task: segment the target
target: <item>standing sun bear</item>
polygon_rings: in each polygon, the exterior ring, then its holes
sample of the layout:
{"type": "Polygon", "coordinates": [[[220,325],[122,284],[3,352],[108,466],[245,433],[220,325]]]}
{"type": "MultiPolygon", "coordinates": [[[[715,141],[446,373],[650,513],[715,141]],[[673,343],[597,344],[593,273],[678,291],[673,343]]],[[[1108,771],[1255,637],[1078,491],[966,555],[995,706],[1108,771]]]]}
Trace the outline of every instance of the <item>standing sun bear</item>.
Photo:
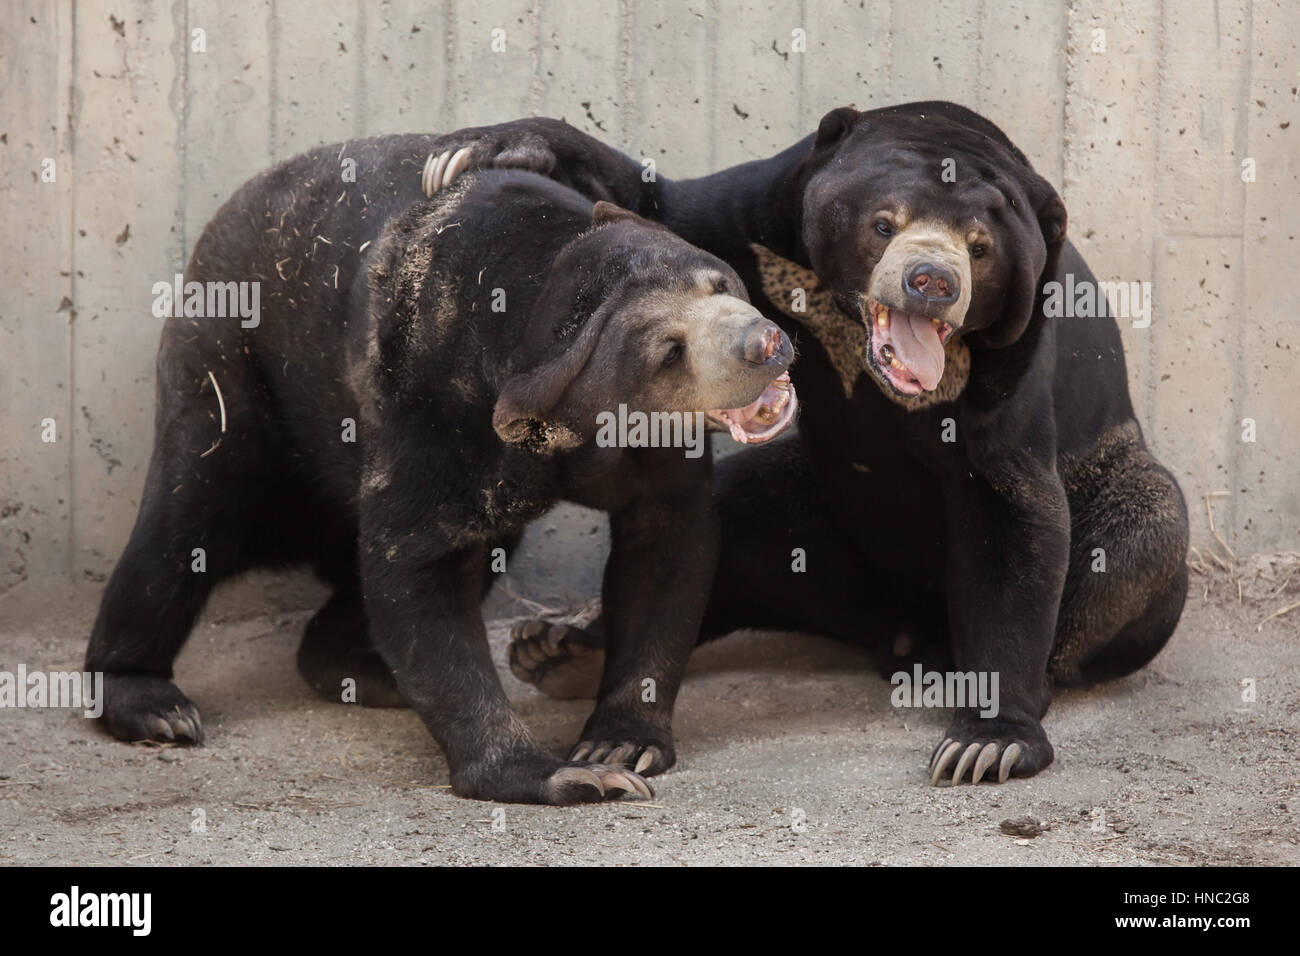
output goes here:
{"type": "Polygon", "coordinates": [[[650,790],[642,778],[673,765],[672,706],[702,619],[718,547],[708,457],[691,457],[680,447],[611,447],[597,440],[598,420],[622,405],[762,443],[792,422],[797,402],[786,371],[794,355],[789,338],[751,305],[733,269],[655,224],[526,171],[469,173],[430,200],[420,195],[420,164],[441,139],[414,135],[363,140],[310,151],[255,178],[237,192],[206,227],[185,274],[188,282],[260,282],[261,321],[245,329],[237,318],[169,318],[158,355],[156,436],[137,523],[107,586],[88,648],[86,667],[105,674],[105,726],[119,739],[202,740],[200,713],[172,681],[174,662],[214,584],[255,566],[307,563],[334,591],[307,625],[297,660],[302,674],[321,696],[338,701],[351,680],[360,704],[413,706],[446,753],[455,794],[494,801],[573,803],[650,790]],[[563,497],[610,513],[612,544],[604,581],[607,647],[598,701],[573,760],[545,753],[509,704],[493,666],[479,605],[493,579],[494,559],[515,546],[526,525],[563,497]],[[339,156],[357,161],[356,183],[341,182],[339,156]]]}
{"type": "MultiPolygon", "coordinates": [[[[1066,238],[1066,210],[1059,196],[996,125],[955,103],[923,102],[864,112],[842,107],[826,114],[815,133],[774,157],[683,182],[642,175],[643,165],[558,121],[535,118],[466,132],[434,160],[426,186],[437,190],[451,170],[488,166],[528,168],[659,221],[733,265],[764,312],[799,341],[801,357],[792,374],[803,403],[798,438],[730,458],[719,470],[716,492],[722,529],[720,561],[701,636],[706,640],[746,627],[818,633],[877,647],[890,667],[915,654],[931,664],[1000,675],[1000,711],[983,719],[977,706],[960,707],[928,761],[931,784],[1034,775],[1055,757],[1041,722],[1055,690],[1128,675],[1154,658],[1174,631],[1186,596],[1187,513],[1177,481],[1149,454],[1132,408],[1118,326],[1113,318],[1053,319],[1044,310],[1048,282],[1094,283],[1089,267],[1066,238]],[[806,554],[806,572],[791,573],[795,548],[806,554]]],[[[518,629],[510,654],[516,675],[556,694],[590,694],[606,635],[534,621],[518,629]]]]}

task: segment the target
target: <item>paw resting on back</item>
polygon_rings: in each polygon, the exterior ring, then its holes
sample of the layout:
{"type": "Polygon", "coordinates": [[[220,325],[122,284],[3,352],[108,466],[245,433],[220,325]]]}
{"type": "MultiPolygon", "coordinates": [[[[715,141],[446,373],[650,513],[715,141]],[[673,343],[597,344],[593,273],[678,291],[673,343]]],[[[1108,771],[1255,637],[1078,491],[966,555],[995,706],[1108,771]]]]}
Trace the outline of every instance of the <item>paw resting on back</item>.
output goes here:
{"type": "Polygon", "coordinates": [[[512,673],[521,681],[534,685],[545,695],[558,699],[593,698],[597,696],[604,665],[603,640],[575,626],[532,620],[512,627],[508,656],[512,673]]]}
{"type": "Polygon", "coordinates": [[[983,779],[993,782],[1004,783],[1011,777],[1030,777],[1048,766],[1054,758],[1054,749],[1038,721],[996,718],[985,719],[964,713],[958,715],[932,754],[928,768],[931,784],[936,786],[945,781],[955,785],[965,782],[978,783],[983,779]]]}
{"type": "Polygon", "coordinates": [[[518,142],[512,143],[499,136],[486,136],[473,142],[429,154],[422,171],[421,184],[423,193],[430,197],[453,182],[464,171],[486,168],[519,169],[549,176],[558,159],[541,138],[524,137],[518,142]]]}

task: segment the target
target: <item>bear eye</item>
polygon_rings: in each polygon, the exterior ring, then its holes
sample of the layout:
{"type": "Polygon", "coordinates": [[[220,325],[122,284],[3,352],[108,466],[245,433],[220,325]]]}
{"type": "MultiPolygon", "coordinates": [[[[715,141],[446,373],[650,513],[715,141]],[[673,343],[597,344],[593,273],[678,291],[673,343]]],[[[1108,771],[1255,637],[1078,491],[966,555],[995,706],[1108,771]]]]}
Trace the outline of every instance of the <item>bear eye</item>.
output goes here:
{"type": "Polygon", "coordinates": [[[713,283],[713,295],[720,295],[728,294],[730,289],[727,279],[723,277],[717,277],[713,283]]]}
{"type": "Polygon", "coordinates": [[[970,251],[971,257],[977,259],[983,257],[987,251],[987,246],[983,244],[977,243],[971,246],[970,251]]]}
{"type": "Polygon", "coordinates": [[[880,235],[887,238],[892,236],[895,231],[894,226],[889,221],[882,219],[878,219],[874,224],[875,231],[880,235]]]}
{"type": "Polygon", "coordinates": [[[662,368],[667,368],[678,362],[682,357],[684,353],[684,345],[680,342],[673,342],[666,353],[662,363],[662,368]]]}

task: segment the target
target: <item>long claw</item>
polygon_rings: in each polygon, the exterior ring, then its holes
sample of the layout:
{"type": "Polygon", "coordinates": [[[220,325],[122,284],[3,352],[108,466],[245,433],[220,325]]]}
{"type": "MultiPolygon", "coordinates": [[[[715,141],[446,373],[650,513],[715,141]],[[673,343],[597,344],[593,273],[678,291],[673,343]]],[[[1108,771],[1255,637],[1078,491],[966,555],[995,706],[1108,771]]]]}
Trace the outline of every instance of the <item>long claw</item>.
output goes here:
{"type": "Polygon", "coordinates": [[[442,178],[449,159],[449,152],[443,152],[439,156],[431,176],[430,185],[430,197],[442,187],[442,178]]]}
{"type": "Polygon", "coordinates": [[[965,772],[974,760],[980,751],[981,747],[978,743],[972,743],[963,751],[954,771],[952,775],[952,781],[954,785],[961,783],[965,772]]]}
{"type": "Polygon", "coordinates": [[[1008,778],[1012,770],[1022,751],[1020,744],[1013,742],[1005,751],[1002,756],[999,766],[999,783],[1005,782],[1008,778]]]}
{"type": "Polygon", "coordinates": [[[605,758],[603,762],[611,764],[621,765],[626,763],[628,758],[635,752],[637,748],[634,744],[625,743],[612,750],[605,758]]]}
{"type": "Polygon", "coordinates": [[[945,737],[941,743],[933,750],[929,764],[929,768],[932,772],[936,762],[941,753],[946,749],[948,745],[952,742],[950,738],[945,737]]]}
{"type": "Polygon", "coordinates": [[[609,771],[604,776],[604,780],[607,790],[618,790],[639,795],[647,798],[652,795],[645,783],[636,775],[626,771],[609,771]]]}
{"type": "Polygon", "coordinates": [[[636,793],[636,788],[629,779],[619,772],[611,770],[604,772],[601,776],[607,791],[614,790],[618,790],[629,793],[636,793]]]}
{"type": "Polygon", "coordinates": [[[654,794],[653,791],[646,781],[638,774],[634,772],[631,773],[625,772],[624,776],[631,780],[640,795],[648,799],[653,798],[654,794]]]}
{"type": "Polygon", "coordinates": [[[149,715],[148,725],[151,735],[155,738],[169,740],[174,740],[175,736],[171,726],[166,720],[156,715],[149,715]]]}
{"type": "Polygon", "coordinates": [[[656,748],[648,746],[638,759],[634,768],[635,773],[640,774],[654,763],[659,754],[656,748]]]}
{"type": "Polygon", "coordinates": [[[179,737],[193,741],[197,741],[198,733],[193,722],[188,716],[179,715],[174,726],[176,732],[179,737]]]}
{"type": "Polygon", "coordinates": [[[435,161],[435,156],[431,153],[427,158],[422,170],[421,177],[421,191],[427,197],[431,196],[430,183],[432,169],[435,161]]]}
{"type": "Polygon", "coordinates": [[[570,761],[581,761],[587,759],[594,749],[594,744],[589,742],[580,742],[574,749],[569,756],[570,761]]]}
{"type": "Polygon", "coordinates": [[[470,147],[462,147],[452,156],[443,173],[442,186],[448,186],[457,175],[468,167],[472,153],[470,147]]]}
{"type": "Polygon", "coordinates": [[[573,767],[565,767],[557,771],[551,778],[554,783],[567,782],[589,785],[597,789],[601,796],[605,795],[606,789],[599,774],[587,768],[573,767]]]}
{"type": "Polygon", "coordinates": [[[975,764],[972,774],[971,784],[975,784],[979,782],[987,770],[997,759],[1001,747],[995,743],[989,743],[981,750],[975,764]]]}
{"type": "Polygon", "coordinates": [[[934,767],[931,777],[931,782],[932,786],[937,786],[939,780],[952,760],[962,748],[960,743],[956,742],[952,742],[942,753],[934,767]]]}
{"type": "Polygon", "coordinates": [[[595,748],[585,759],[591,763],[604,763],[608,754],[613,748],[607,744],[598,744],[595,748]]]}

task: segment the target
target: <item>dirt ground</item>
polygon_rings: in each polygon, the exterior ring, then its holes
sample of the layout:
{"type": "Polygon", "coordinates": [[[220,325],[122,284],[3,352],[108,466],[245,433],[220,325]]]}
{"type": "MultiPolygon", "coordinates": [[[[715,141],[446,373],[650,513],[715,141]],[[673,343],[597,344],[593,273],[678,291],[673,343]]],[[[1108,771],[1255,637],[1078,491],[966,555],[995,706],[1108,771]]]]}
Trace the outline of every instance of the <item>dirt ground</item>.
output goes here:
{"type": "MultiPolygon", "coordinates": [[[[1300,597],[1300,574],[1287,585],[1266,561],[1237,599],[1236,577],[1197,574],[1180,630],[1164,653],[1139,674],[1101,688],[1059,695],[1045,722],[1058,759],[1038,777],[999,785],[930,788],[924,766],[949,720],[945,711],[898,710],[889,705],[889,688],[857,650],[795,635],[740,634],[703,649],[694,658],[676,713],[679,765],[654,781],[656,798],[566,809],[508,806],[494,828],[494,806],[452,797],[442,756],[413,713],[325,703],[312,696],[293,668],[297,636],[309,613],[258,608],[257,587],[218,593],[179,662],[177,681],[203,712],[208,744],[195,749],[119,744],[69,710],[0,710],[0,864],[865,864],[869,865],[1162,864],[1300,864],[1300,667],[1300,610],[1259,622],[1300,597]],[[1002,832],[1001,822],[1028,816],[1045,828],[1033,839],[1002,832]],[[1242,701],[1242,680],[1254,678],[1256,700],[1242,701]]],[[[25,585],[0,598],[0,669],[79,669],[98,587],[45,595],[25,585]]],[[[516,680],[502,667],[502,680],[522,714],[547,746],[560,750],[576,738],[590,704],[551,701],[516,680]]],[[[502,661],[507,629],[492,627],[493,652],[502,661]]]]}

